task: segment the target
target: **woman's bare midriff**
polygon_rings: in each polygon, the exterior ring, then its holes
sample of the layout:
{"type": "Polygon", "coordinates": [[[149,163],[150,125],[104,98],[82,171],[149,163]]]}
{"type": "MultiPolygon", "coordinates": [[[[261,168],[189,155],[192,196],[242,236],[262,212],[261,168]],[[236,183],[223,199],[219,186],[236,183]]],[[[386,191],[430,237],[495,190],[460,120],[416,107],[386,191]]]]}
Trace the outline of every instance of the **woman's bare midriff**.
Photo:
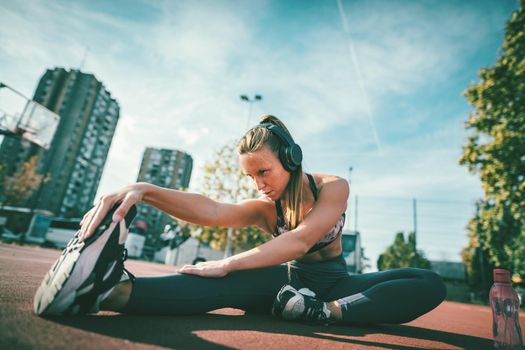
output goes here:
{"type": "Polygon", "coordinates": [[[298,261],[308,263],[312,263],[324,261],[339,256],[342,252],[341,239],[340,235],[339,238],[327,246],[317,251],[307,254],[300,258],[296,259],[298,261]]]}

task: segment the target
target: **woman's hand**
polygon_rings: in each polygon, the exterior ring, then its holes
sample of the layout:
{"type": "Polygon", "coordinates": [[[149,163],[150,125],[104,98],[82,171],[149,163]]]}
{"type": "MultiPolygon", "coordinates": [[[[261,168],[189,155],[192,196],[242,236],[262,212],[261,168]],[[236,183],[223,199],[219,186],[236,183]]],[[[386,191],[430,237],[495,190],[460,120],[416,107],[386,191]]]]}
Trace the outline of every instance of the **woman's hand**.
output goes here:
{"type": "Polygon", "coordinates": [[[137,183],[126,187],[125,187],[118,191],[101,197],[97,204],[90,210],[86,213],[80,223],[80,233],[79,237],[81,241],[86,239],[92,236],[96,228],[101,222],[110,209],[115,205],[121,203],[115,211],[112,218],[113,222],[117,223],[122,220],[127,213],[131,206],[141,201],[144,197],[145,189],[148,184],[142,183],[137,183]]]}
{"type": "Polygon", "coordinates": [[[213,277],[217,278],[226,276],[229,272],[229,263],[227,259],[221,259],[223,260],[214,261],[200,262],[195,265],[185,265],[176,272],[187,274],[191,274],[200,276],[205,277],[213,277]]]}

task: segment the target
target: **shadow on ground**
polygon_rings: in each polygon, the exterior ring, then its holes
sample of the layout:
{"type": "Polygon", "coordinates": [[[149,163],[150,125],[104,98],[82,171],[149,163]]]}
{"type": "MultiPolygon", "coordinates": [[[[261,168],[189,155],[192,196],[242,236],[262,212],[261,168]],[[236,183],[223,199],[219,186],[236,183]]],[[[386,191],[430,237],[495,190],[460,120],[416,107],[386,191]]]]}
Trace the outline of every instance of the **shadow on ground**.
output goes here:
{"type": "Polygon", "coordinates": [[[368,326],[334,325],[326,327],[320,326],[311,326],[281,321],[265,315],[232,315],[212,314],[193,316],[152,316],[115,314],[117,315],[96,315],[72,317],[46,318],[50,321],[91,332],[131,341],[171,348],[214,349],[230,349],[230,347],[206,340],[196,334],[200,331],[253,331],[259,333],[292,335],[341,342],[342,344],[381,347],[387,349],[425,349],[420,347],[405,346],[397,344],[355,339],[355,337],[362,337],[372,334],[388,335],[413,339],[439,342],[462,348],[470,348],[487,349],[492,347],[492,342],[488,339],[405,325],[382,325],[368,326]]]}

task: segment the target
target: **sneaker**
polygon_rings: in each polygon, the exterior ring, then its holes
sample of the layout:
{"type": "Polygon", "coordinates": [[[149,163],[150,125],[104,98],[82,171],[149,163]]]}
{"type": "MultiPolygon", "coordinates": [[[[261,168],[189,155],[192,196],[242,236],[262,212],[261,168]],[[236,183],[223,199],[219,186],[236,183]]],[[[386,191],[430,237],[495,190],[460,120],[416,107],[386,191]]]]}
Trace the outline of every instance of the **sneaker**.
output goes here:
{"type": "MultiPolygon", "coordinates": [[[[124,247],[130,225],[136,214],[136,207],[132,206],[123,220],[118,224],[111,221],[116,206],[110,210],[92,236],[84,241],[79,240],[80,231],[77,232],[44,278],[34,297],[34,312],[38,315],[72,315],[98,312],[98,305],[103,298],[107,297],[116,284],[122,279],[124,271],[123,263],[127,257],[127,251],[124,247]]],[[[134,279],[133,275],[129,273],[130,279],[134,279]]]]}
{"type": "Polygon", "coordinates": [[[299,291],[290,285],[285,285],[280,290],[274,302],[272,309],[272,314],[277,317],[286,320],[297,320],[305,323],[317,325],[328,325],[335,322],[335,320],[329,318],[331,313],[326,303],[315,298],[315,293],[305,288],[299,290],[299,291]]]}

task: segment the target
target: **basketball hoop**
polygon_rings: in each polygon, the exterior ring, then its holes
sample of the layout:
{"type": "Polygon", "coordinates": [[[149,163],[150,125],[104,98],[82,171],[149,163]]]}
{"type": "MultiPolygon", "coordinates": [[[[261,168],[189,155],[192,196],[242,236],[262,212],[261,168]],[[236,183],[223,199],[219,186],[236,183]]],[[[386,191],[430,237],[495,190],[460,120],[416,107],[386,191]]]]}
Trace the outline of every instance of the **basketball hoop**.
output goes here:
{"type": "Polygon", "coordinates": [[[19,92],[0,81],[0,133],[6,136],[23,138],[48,150],[58,125],[60,118],[57,114],[33,100],[29,99],[19,92]]]}

